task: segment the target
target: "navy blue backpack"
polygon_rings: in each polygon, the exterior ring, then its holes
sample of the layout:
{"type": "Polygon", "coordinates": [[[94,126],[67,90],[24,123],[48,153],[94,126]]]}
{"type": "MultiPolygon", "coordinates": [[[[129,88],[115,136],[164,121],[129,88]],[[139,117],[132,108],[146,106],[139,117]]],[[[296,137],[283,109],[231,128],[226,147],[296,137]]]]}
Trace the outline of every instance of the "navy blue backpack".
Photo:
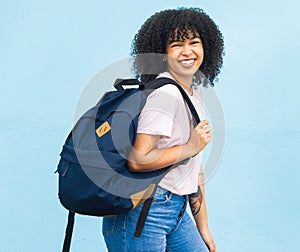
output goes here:
{"type": "Polygon", "coordinates": [[[135,233],[136,238],[140,236],[157,186],[160,181],[170,169],[188,161],[187,160],[153,172],[131,172],[127,167],[127,157],[130,152],[135,141],[139,113],[144,106],[148,95],[155,89],[167,84],[172,84],[177,86],[189,107],[196,125],[200,120],[194,107],[184,90],[174,81],[168,78],[159,78],[142,85],[137,79],[117,80],[114,86],[117,90],[105,93],[98,103],[82,115],[68,136],[62,149],[57,171],[59,175],[58,193],[61,204],[69,210],[68,221],[63,248],[63,252],[69,251],[72,237],[75,213],[93,216],[105,216],[125,213],[144,203],[137,225],[135,233]],[[139,85],[139,88],[122,88],[126,85],[139,85]]]}

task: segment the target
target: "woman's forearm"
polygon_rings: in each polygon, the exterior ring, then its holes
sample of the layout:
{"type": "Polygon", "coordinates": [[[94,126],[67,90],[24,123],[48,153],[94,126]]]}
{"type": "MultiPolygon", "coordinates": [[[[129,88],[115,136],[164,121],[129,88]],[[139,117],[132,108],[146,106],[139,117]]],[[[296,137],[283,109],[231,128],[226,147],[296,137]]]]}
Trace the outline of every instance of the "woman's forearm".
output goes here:
{"type": "Polygon", "coordinates": [[[163,149],[151,149],[149,152],[145,153],[139,151],[133,150],[129,156],[128,161],[128,167],[131,171],[140,172],[144,172],[157,170],[171,165],[189,158],[195,154],[193,150],[186,144],[181,145],[163,149]]]}
{"type": "Polygon", "coordinates": [[[139,172],[143,172],[157,170],[168,166],[184,160],[193,156],[202,151],[211,139],[211,129],[207,126],[209,121],[203,120],[195,128],[191,128],[190,136],[188,141],[184,144],[162,149],[157,149],[156,144],[161,136],[157,135],[143,134],[137,134],[136,143],[135,141],[134,147],[128,157],[128,168],[132,171],[139,172]]]}
{"type": "Polygon", "coordinates": [[[208,221],[206,205],[205,193],[204,184],[204,180],[202,168],[201,166],[200,171],[198,177],[198,184],[201,190],[202,196],[202,204],[199,200],[198,205],[200,208],[199,212],[195,215],[194,216],[195,221],[198,229],[200,233],[205,231],[208,230],[208,221]]]}

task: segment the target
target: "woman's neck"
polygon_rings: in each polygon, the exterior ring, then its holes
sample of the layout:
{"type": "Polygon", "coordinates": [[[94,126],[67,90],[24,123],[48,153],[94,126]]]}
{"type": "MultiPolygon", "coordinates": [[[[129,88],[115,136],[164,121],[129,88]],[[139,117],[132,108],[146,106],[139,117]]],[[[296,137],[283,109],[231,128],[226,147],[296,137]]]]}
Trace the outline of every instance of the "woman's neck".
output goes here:
{"type": "Polygon", "coordinates": [[[176,82],[181,86],[187,91],[189,95],[193,95],[192,84],[193,78],[179,78],[176,76],[172,75],[176,82]]]}

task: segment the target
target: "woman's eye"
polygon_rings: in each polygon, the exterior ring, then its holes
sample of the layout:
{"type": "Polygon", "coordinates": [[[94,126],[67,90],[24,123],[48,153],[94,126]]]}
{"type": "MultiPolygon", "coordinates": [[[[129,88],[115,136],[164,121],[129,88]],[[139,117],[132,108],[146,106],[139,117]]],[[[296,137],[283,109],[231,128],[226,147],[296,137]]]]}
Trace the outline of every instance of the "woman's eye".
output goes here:
{"type": "Polygon", "coordinates": [[[178,47],[182,45],[178,43],[173,43],[175,44],[171,44],[171,47],[178,47]]]}

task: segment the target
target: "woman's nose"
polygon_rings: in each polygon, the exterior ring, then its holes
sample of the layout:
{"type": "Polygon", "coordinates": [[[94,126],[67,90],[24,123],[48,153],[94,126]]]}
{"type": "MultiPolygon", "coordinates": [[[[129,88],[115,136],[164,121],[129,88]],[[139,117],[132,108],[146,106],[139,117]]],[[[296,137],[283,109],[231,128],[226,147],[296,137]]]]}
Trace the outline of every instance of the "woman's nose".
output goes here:
{"type": "Polygon", "coordinates": [[[184,55],[188,55],[192,54],[191,46],[189,44],[185,44],[182,48],[182,54],[184,55]]]}

